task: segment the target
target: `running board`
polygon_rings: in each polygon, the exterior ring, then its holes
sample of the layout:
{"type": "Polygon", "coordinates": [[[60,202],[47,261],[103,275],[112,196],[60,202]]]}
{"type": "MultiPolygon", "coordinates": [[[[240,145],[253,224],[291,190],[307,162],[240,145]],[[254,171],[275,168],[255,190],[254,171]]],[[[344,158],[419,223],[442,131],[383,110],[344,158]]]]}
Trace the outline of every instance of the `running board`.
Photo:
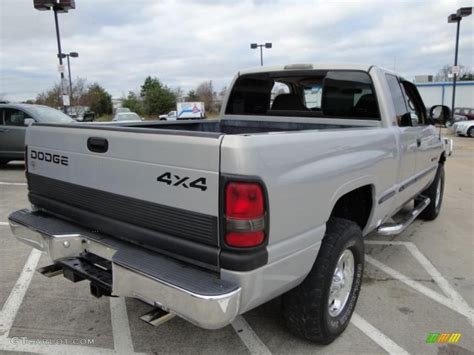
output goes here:
{"type": "Polygon", "coordinates": [[[407,214],[399,223],[387,223],[382,225],[378,227],[377,232],[378,234],[386,236],[397,235],[403,232],[417,217],[430,203],[430,198],[424,196],[424,199],[419,202],[414,208],[414,209],[407,214]]]}
{"type": "Polygon", "coordinates": [[[154,308],[149,312],[141,316],[140,319],[146,323],[152,326],[156,327],[170,320],[175,317],[175,314],[169,313],[159,308],[154,308]]]}

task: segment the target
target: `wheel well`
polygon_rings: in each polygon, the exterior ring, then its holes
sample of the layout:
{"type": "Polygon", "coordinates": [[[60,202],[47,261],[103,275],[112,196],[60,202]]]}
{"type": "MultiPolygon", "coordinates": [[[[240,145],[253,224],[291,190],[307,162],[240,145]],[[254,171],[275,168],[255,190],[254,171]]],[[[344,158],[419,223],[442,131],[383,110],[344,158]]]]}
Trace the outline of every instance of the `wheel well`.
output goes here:
{"type": "Polygon", "coordinates": [[[334,207],[331,214],[331,217],[337,217],[350,220],[358,224],[362,231],[367,224],[372,208],[373,201],[372,196],[372,189],[371,185],[365,185],[345,194],[339,198],[334,207]]]}

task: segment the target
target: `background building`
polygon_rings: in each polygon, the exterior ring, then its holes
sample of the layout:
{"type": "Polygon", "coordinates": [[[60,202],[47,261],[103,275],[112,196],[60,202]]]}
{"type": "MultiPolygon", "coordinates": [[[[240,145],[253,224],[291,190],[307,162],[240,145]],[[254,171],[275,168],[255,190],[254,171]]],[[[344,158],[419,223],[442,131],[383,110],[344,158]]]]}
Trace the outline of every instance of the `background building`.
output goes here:
{"type": "MultiPolygon", "coordinates": [[[[415,83],[427,108],[436,105],[442,104],[451,107],[452,97],[452,90],[453,82],[415,82],[415,83]]],[[[458,81],[456,84],[456,90],[455,107],[465,107],[474,108],[474,81],[458,81]]]]}

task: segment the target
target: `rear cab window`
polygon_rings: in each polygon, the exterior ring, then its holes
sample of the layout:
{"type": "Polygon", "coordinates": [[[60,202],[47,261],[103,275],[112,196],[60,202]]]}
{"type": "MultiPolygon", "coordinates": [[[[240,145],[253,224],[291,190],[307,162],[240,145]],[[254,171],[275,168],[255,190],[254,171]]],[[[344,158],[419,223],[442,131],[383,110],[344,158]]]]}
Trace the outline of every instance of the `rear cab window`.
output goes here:
{"type": "Polygon", "coordinates": [[[292,117],[318,117],[381,120],[374,88],[370,77],[367,72],[344,70],[322,70],[300,71],[292,70],[287,72],[283,71],[249,74],[240,76],[236,81],[230,94],[225,113],[229,115],[287,116],[292,117]]]}

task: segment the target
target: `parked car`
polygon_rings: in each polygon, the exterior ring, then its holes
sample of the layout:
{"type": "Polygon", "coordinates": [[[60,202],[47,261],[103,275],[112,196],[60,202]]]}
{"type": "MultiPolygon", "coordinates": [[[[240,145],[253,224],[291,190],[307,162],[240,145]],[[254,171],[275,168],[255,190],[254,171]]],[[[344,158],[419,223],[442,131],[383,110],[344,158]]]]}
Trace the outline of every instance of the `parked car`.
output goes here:
{"type": "Polygon", "coordinates": [[[469,120],[471,121],[456,122],[452,127],[453,132],[457,135],[461,136],[474,137],[474,120],[469,120]]]}
{"type": "Polygon", "coordinates": [[[113,114],[114,116],[119,113],[131,112],[132,111],[128,108],[124,107],[119,107],[121,108],[116,108],[113,110],[113,114]]]}
{"type": "Polygon", "coordinates": [[[455,114],[457,113],[453,114],[453,118],[451,118],[447,121],[445,125],[447,128],[451,128],[453,125],[454,124],[458,122],[461,122],[469,120],[470,119],[466,116],[461,114],[455,114]]]}
{"type": "Polygon", "coordinates": [[[25,135],[26,129],[28,125],[35,122],[40,123],[46,123],[67,124],[75,122],[74,120],[59,110],[45,106],[39,105],[12,103],[0,104],[0,164],[5,164],[12,160],[24,160],[25,135]]]}
{"type": "Polygon", "coordinates": [[[96,118],[96,116],[95,112],[91,111],[86,111],[82,113],[75,117],[73,117],[76,121],[81,122],[93,122],[96,118]]]}
{"type": "Polygon", "coordinates": [[[112,121],[142,121],[143,119],[137,114],[133,112],[119,112],[113,117],[112,121]]]}
{"type": "Polygon", "coordinates": [[[467,120],[474,120],[474,108],[467,108],[463,107],[465,108],[455,108],[454,113],[457,114],[462,115],[467,117],[467,120]]]}
{"type": "Polygon", "coordinates": [[[177,116],[176,111],[171,111],[167,114],[161,115],[159,115],[159,120],[175,121],[177,120],[177,116]]]}
{"type": "Polygon", "coordinates": [[[430,118],[415,85],[392,72],[372,65],[314,65],[307,64],[262,68],[240,71],[233,81],[219,121],[144,122],[101,126],[33,125],[29,130],[26,170],[30,201],[35,209],[15,211],[9,218],[12,231],[18,240],[48,253],[54,263],[39,271],[50,276],[60,274],[73,281],[88,279],[94,296],[111,295],[139,298],[156,309],[141,318],[151,324],[157,324],[177,315],[203,328],[214,329],[226,326],[237,316],[281,295],[283,318],[290,331],[303,338],[326,344],[334,340],[348,325],[360,292],[364,267],[364,236],[374,231],[384,235],[395,235],[405,230],[416,217],[432,221],[440,214],[444,188],[445,141],[432,124],[438,118],[444,123],[451,111],[445,106],[435,107],[430,118]],[[46,153],[61,156],[61,163],[52,163],[38,157],[46,153]],[[273,97],[272,87],[286,87],[285,92],[273,97]],[[401,214],[394,223],[391,218],[401,210],[401,214]],[[411,211],[401,209],[412,202],[411,211]]]}

